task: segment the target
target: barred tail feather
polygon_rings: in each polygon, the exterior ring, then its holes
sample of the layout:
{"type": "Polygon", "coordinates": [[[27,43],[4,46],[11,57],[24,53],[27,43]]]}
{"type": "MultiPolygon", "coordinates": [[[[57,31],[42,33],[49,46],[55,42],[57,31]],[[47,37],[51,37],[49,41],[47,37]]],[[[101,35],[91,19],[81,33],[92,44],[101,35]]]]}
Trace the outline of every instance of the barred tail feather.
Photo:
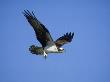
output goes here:
{"type": "Polygon", "coordinates": [[[43,54],[43,50],[44,51],[42,47],[34,46],[36,45],[31,45],[29,49],[29,50],[32,54],[41,55],[43,54]]]}

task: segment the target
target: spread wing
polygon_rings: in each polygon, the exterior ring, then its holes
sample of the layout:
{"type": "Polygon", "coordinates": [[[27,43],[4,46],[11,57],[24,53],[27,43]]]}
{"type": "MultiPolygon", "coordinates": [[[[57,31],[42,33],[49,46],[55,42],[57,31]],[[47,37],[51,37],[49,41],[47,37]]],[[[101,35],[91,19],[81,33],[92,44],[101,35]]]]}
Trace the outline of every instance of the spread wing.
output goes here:
{"type": "Polygon", "coordinates": [[[39,21],[38,20],[35,16],[33,12],[29,12],[28,10],[24,10],[24,12],[23,13],[26,18],[30,24],[33,28],[35,32],[37,39],[42,45],[42,47],[45,47],[50,44],[53,43],[53,40],[47,28],[39,21]]]}
{"type": "Polygon", "coordinates": [[[71,42],[74,35],[74,33],[70,33],[72,32],[68,33],[65,34],[61,37],[56,40],[55,43],[57,47],[60,47],[67,43],[71,42]]]}

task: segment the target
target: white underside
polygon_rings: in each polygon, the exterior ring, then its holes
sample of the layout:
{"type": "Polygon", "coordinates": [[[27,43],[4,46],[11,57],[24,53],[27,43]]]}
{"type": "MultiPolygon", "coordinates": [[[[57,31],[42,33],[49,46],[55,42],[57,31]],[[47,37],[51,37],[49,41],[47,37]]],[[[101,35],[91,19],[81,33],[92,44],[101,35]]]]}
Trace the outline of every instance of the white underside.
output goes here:
{"type": "Polygon", "coordinates": [[[45,49],[43,55],[46,56],[47,56],[48,53],[58,53],[58,49],[57,49],[56,45],[53,45],[45,47],[45,49]]]}
{"type": "Polygon", "coordinates": [[[49,53],[56,52],[58,52],[58,50],[56,46],[57,45],[51,45],[53,46],[49,46],[44,49],[49,53]]]}

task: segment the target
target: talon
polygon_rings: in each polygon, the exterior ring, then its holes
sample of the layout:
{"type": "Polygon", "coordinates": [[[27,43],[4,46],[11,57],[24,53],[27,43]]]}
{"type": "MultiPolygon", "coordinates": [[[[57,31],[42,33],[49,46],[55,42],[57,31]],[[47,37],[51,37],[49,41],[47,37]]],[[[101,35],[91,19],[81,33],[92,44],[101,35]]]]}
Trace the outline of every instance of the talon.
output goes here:
{"type": "Polygon", "coordinates": [[[47,56],[45,54],[44,58],[47,59],[47,56]]]}
{"type": "Polygon", "coordinates": [[[47,56],[47,54],[44,50],[44,53],[43,53],[46,60],[47,56]]]}

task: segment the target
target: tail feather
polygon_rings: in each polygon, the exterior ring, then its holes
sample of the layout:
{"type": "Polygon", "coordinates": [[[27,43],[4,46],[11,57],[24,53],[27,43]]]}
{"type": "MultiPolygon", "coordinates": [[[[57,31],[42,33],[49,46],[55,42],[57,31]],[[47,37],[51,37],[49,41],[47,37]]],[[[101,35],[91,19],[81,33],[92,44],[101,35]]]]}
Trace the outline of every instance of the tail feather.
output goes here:
{"type": "Polygon", "coordinates": [[[44,51],[42,47],[34,46],[36,45],[31,45],[29,49],[29,50],[32,54],[41,55],[43,54],[43,50],[44,51]]]}

